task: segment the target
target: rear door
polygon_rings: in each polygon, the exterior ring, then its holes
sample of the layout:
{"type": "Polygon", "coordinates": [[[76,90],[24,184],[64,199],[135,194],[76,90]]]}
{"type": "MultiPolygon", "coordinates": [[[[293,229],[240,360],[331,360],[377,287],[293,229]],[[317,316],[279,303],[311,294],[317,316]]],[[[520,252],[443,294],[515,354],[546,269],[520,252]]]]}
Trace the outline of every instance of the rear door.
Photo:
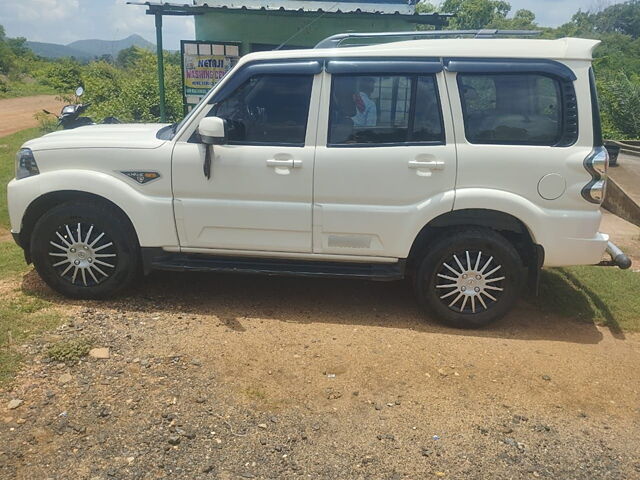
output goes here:
{"type": "Polygon", "coordinates": [[[450,210],[453,206],[456,171],[456,154],[450,109],[442,108],[447,98],[440,61],[435,59],[409,60],[347,60],[328,61],[323,87],[315,165],[313,216],[313,250],[317,253],[401,258],[406,256],[415,235],[428,220],[450,210]]]}
{"type": "Polygon", "coordinates": [[[471,59],[445,59],[452,109],[459,120],[458,150],[459,170],[455,209],[488,208],[510,212],[521,218],[521,213],[513,210],[513,205],[526,205],[523,211],[531,210],[533,206],[549,209],[589,210],[591,205],[584,201],[580,193],[589,177],[583,166],[584,159],[592,151],[593,143],[590,133],[587,129],[578,130],[578,114],[590,120],[590,105],[588,97],[581,99],[583,108],[579,109],[576,91],[588,91],[587,63],[582,67],[586,73],[578,79],[573,71],[562,63],[546,60],[471,59]]]}

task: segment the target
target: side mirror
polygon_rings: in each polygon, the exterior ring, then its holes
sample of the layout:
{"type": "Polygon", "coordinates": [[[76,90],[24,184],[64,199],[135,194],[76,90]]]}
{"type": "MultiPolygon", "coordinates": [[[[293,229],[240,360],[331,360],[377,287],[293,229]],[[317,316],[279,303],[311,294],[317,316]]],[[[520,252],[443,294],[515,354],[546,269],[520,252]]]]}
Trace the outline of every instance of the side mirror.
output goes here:
{"type": "Polygon", "coordinates": [[[225,121],[221,118],[217,117],[206,117],[201,119],[198,126],[198,132],[203,143],[207,145],[217,145],[224,144],[226,141],[225,121]]]}
{"type": "Polygon", "coordinates": [[[80,86],[76,89],[75,94],[78,98],[79,97],[83,95],[84,91],[83,87],[81,86],[80,86]]]}

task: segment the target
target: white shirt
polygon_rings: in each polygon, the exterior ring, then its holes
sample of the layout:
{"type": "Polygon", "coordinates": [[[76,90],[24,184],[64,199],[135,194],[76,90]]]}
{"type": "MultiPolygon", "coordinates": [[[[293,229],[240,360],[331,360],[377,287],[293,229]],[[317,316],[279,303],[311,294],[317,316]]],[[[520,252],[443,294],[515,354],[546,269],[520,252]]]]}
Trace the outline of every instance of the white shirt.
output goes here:
{"type": "Polygon", "coordinates": [[[359,92],[358,94],[364,105],[364,109],[361,111],[356,104],[356,116],[351,117],[354,123],[354,126],[375,126],[377,122],[377,110],[375,102],[370,99],[367,94],[363,92],[359,92]]]}

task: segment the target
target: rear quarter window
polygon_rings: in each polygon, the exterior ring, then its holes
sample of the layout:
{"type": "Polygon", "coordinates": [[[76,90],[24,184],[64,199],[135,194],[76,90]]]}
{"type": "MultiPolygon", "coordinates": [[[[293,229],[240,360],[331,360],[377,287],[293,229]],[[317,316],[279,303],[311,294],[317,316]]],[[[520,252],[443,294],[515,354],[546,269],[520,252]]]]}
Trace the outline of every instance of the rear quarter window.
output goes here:
{"type": "Polygon", "coordinates": [[[466,138],[471,143],[482,144],[543,145],[554,146],[565,143],[568,115],[567,100],[575,100],[572,84],[569,91],[562,81],[551,76],[542,74],[467,74],[459,73],[458,83],[462,105],[466,138]]]}

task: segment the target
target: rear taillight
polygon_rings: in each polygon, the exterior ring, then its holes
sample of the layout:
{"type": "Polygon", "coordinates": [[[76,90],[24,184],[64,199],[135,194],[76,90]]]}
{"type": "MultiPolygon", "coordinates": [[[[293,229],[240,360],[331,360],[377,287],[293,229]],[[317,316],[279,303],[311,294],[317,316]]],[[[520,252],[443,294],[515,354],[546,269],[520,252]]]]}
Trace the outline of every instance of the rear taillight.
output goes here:
{"type": "Polygon", "coordinates": [[[595,147],[590,154],[584,159],[584,168],[591,174],[592,179],[582,190],[582,195],[588,202],[599,204],[603,201],[605,194],[606,188],[607,172],[609,164],[609,154],[604,146],[595,147]]]}

